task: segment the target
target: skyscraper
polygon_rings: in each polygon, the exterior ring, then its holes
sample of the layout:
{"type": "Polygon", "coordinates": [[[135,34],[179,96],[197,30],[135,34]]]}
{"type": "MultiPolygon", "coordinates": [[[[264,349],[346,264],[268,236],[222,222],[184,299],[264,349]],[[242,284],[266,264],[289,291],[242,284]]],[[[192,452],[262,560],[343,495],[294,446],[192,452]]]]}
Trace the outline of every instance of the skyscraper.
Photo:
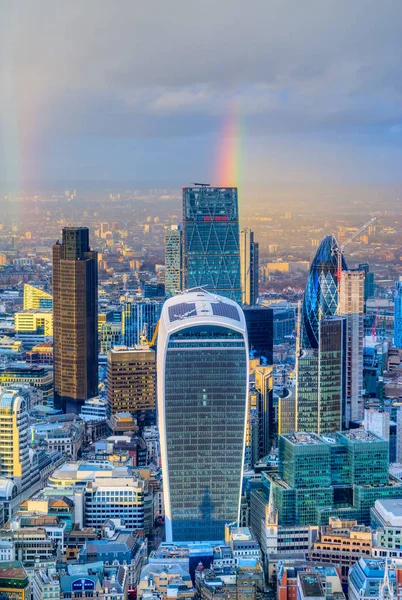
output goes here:
{"type": "Polygon", "coordinates": [[[259,247],[258,243],[254,241],[254,233],[247,228],[240,232],[240,258],[241,276],[242,298],[242,303],[246,305],[255,305],[257,301],[258,297],[259,259],[259,247]]]}
{"type": "Polygon", "coordinates": [[[363,401],[362,397],[363,389],[363,352],[364,330],[364,290],[365,272],[357,270],[355,271],[343,271],[341,277],[340,285],[339,314],[346,316],[347,330],[346,359],[346,406],[345,421],[344,425],[348,427],[349,421],[361,420],[363,417],[363,401]]]}
{"type": "Polygon", "coordinates": [[[255,306],[244,306],[244,315],[246,320],[248,340],[250,355],[254,358],[261,358],[262,362],[269,365],[273,363],[273,309],[259,305],[255,306]]]}
{"type": "Polygon", "coordinates": [[[10,478],[17,484],[19,493],[28,488],[31,484],[31,478],[28,439],[28,428],[29,424],[28,409],[26,401],[18,388],[4,389],[0,394],[0,417],[1,425],[0,448],[0,476],[10,478]]]}
{"type": "Polygon", "coordinates": [[[161,314],[163,303],[163,299],[135,298],[127,298],[123,304],[122,319],[122,335],[125,346],[133,347],[141,343],[141,336],[144,334],[151,341],[161,314]]]}
{"type": "Polygon", "coordinates": [[[402,349],[402,280],[400,280],[395,282],[394,307],[394,344],[396,348],[402,349]]]}
{"type": "Polygon", "coordinates": [[[239,235],[238,205],[237,188],[215,188],[203,185],[183,188],[183,282],[185,290],[197,287],[205,287],[209,292],[219,294],[241,303],[241,295],[239,235]]]}
{"type": "Polygon", "coordinates": [[[369,265],[368,263],[362,263],[358,265],[358,270],[365,272],[364,289],[364,301],[366,302],[368,298],[372,298],[374,296],[375,288],[375,282],[374,273],[370,272],[369,265]]]}
{"type": "Polygon", "coordinates": [[[89,230],[85,227],[65,227],[62,233],[62,243],[57,242],[53,247],[53,324],[54,346],[54,399],[56,407],[79,413],[80,406],[87,399],[98,394],[98,336],[97,332],[98,300],[97,252],[89,248],[89,230]]]}
{"type": "MultiPolygon", "coordinates": [[[[312,262],[304,296],[302,318],[303,331],[302,338],[302,345],[305,349],[309,348],[318,349],[318,340],[319,318],[334,315],[338,307],[337,255],[337,243],[335,237],[331,235],[325,237],[322,241],[312,262]]],[[[347,270],[345,259],[342,254],[342,270],[347,270]]]]}
{"type": "Polygon", "coordinates": [[[219,540],[224,538],[224,524],[239,520],[248,391],[248,348],[245,319],[241,308],[233,301],[200,290],[190,292],[167,300],[162,311],[158,339],[157,363],[158,415],[160,434],[166,520],[166,537],[168,541],[219,540]]]}
{"type": "Polygon", "coordinates": [[[174,225],[165,228],[165,293],[172,296],[182,290],[182,234],[181,225],[174,225]]]}
{"type": "Polygon", "coordinates": [[[321,320],[319,326],[319,348],[304,350],[297,360],[297,430],[313,432],[319,435],[339,431],[342,427],[342,416],[344,412],[345,398],[345,370],[346,318],[332,316],[321,320]]]}

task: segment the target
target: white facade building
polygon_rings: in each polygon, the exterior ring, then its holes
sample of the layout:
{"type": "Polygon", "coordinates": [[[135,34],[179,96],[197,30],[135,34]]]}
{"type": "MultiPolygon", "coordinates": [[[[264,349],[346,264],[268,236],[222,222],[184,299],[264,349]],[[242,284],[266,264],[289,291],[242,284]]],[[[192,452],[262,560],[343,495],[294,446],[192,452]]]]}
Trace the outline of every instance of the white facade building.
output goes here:
{"type": "Polygon", "coordinates": [[[364,414],[364,429],[386,440],[390,440],[390,417],[389,413],[373,408],[365,409],[364,414]]]}
{"type": "Polygon", "coordinates": [[[347,321],[346,362],[346,427],[350,420],[354,421],[363,419],[363,401],[362,397],[363,389],[363,352],[364,330],[364,285],[365,273],[362,271],[343,271],[340,283],[339,314],[346,317],[347,321]]]}

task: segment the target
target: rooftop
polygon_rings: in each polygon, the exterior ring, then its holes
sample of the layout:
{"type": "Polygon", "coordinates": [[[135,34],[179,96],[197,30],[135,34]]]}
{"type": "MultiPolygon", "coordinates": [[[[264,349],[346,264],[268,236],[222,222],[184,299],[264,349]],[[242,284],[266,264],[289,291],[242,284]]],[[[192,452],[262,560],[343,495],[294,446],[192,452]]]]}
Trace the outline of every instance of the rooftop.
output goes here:
{"type": "Polygon", "coordinates": [[[347,431],[340,433],[345,437],[351,441],[356,443],[360,443],[375,442],[383,441],[381,438],[370,432],[362,429],[354,429],[356,430],[347,431]]]}
{"type": "Polygon", "coordinates": [[[325,442],[318,436],[314,433],[298,432],[294,432],[281,436],[286,439],[295,445],[324,445],[325,442]]]}
{"type": "Polygon", "coordinates": [[[309,572],[301,572],[298,576],[303,592],[304,597],[316,598],[321,597],[325,597],[322,585],[319,577],[317,574],[309,572]]]}
{"type": "Polygon", "coordinates": [[[180,324],[180,321],[187,320],[192,321],[192,324],[200,324],[204,320],[209,323],[220,324],[224,325],[225,323],[232,322],[232,326],[236,323],[239,328],[245,328],[245,318],[242,310],[234,301],[209,292],[200,288],[173,297],[167,300],[162,311],[162,319],[169,330],[180,324]]]}
{"type": "Polygon", "coordinates": [[[29,582],[27,574],[23,567],[22,563],[18,561],[14,561],[6,562],[4,561],[0,563],[0,581],[4,579],[12,579],[18,583],[20,587],[25,587],[29,582]]]}

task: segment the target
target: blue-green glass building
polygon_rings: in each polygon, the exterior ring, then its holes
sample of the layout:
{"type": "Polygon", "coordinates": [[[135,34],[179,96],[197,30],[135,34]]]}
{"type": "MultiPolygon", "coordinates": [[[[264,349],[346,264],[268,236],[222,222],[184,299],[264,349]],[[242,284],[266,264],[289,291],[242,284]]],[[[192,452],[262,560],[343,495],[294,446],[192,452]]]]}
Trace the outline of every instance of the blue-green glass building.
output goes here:
{"type": "Polygon", "coordinates": [[[191,289],[197,287],[203,287],[209,291],[230,298],[241,304],[242,299],[240,264],[239,218],[238,207],[238,190],[234,187],[227,187],[219,188],[201,185],[192,187],[183,187],[183,271],[184,289],[191,289]]]}
{"type": "Polygon", "coordinates": [[[370,524],[370,509],[378,498],[402,498],[402,483],[388,475],[389,461],[389,442],[369,432],[358,429],[320,436],[310,433],[298,432],[280,436],[279,441],[279,473],[270,477],[273,488],[273,495],[280,525],[327,525],[329,517],[339,517],[345,519],[357,519],[359,523],[370,524]]]}
{"type": "MultiPolygon", "coordinates": [[[[324,238],[321,243],[311,264],[310,270],[305,292],[302,311],[302,344],[303,348],[319,349],[319,328],[320,312],[322,318],[336,314],[338,303],[337,262],[338,248],[337,241],[333,235],[329,235],[324,238]]],[[[342,270],[347,270],[347,266],[342,254],[342,270]]]]}
{"type": "Polygon", "coordinates": [[[401,349],[402,347],[402,280],[395,282],[394,307],[394,343],[395,347],[401,349]]]}

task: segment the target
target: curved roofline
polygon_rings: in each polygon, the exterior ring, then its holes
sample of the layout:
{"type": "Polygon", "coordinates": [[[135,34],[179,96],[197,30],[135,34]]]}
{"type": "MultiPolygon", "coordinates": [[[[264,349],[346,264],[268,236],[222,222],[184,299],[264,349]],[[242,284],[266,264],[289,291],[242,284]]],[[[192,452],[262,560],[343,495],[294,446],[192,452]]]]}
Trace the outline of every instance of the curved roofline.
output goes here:
{"type": "Polygon", "coordinates": [[[241,306],[231,299],[211,293],[201,288],[195,290],[191,290],[172,297],[165,301],[161,314],[161,326],[163,322],[167,334],[181,330],[181,329],[202,324],[213,325],[227,326],[242,333],[247,331],[245,318],[241,306]],[[197,309],[197,314],[192,314],[188,316],[183,315],[172,322],[169,315],[169,308],[187,303],[197,305],[196,309],[204,307],[206,310],[205,314],[200,314],[197,309]],[[211,314],[211,304],[224,304],[236,308],[239,320],[226,316],[211,314]]]}

